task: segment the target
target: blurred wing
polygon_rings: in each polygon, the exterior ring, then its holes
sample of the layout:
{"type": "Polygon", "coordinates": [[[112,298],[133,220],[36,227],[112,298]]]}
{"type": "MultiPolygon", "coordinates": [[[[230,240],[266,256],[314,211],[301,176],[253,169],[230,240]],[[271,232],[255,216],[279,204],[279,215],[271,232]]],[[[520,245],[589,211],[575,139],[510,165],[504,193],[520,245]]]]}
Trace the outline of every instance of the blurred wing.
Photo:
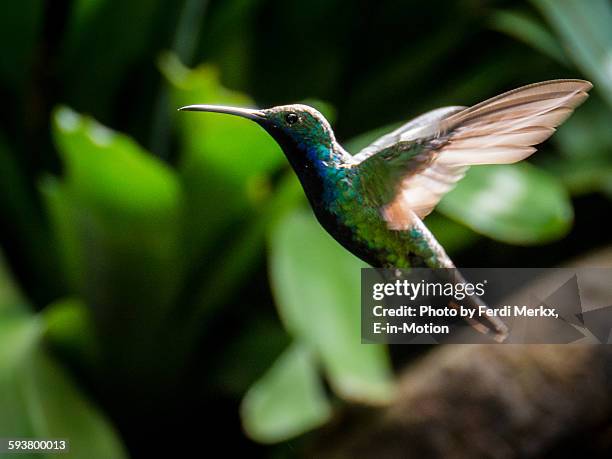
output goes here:
{"type": "Polygon", "coordinates": [[[373,145],[364,149],[354,159],[361,175],[367,178],[373,176],[375,171],[389,179],[384,185],[390,189],[383,191],[378,183],[377,191],[382,197],[382,212],[390,228],[398,230],[409,228],[414,214],[422,218],[430,213],[444,194],[450,190],[464,175],[469,166],[481,164],[510,164],[526,158],[536,151],[534,146],[542,142],[552,135],[557,127],[588,97],[587,92],[592,87],[591,83],[581,80],[554,80],[525,86],[503,94],[461,111],[451,111],[432,121],[396,134],[397,143],[388,145],[393,139],[384,140],[387,136],[374,143],[384,146],[376,152],[373,145]],[[409,150],[410,146],[417,152],[408,161],[402,162],[400,152],[409,150]],[[401,169],[392,172],[380,170],[393,167],[401,169]]]}
{"type": "Polygon", "coordinates": [[[421,136],[423,128],[434,126],[442,119],[452,114],[462,111],[468,107],[462,106],[450,106],[436,109],[425,113],[409,121],[393,131],[379,138],[356,154],[352,159],[356,162],[361,162],[367,158],[401,141],[413,140],[421,136]]]}

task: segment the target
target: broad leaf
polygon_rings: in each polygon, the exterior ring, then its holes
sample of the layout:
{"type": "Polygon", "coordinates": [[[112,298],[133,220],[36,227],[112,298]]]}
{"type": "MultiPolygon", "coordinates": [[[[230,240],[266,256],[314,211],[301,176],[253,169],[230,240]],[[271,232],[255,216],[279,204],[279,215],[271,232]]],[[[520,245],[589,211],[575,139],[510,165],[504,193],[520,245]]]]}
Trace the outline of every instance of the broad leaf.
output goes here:
{"type": "Polygon", "coordinates": [[[443,198],[438,207],[439,212],[464,224],[475,231],[500,241],[517,244],[535,244],[550,241],[561,237],[567,232],[571,224],[573,216],[572,206],[566,191],[557,180],[540,169],[526,163],[511,165],[473,166],[464,179],[459,182],[456,188],[443,198]]]}
{"type": "Polygon", "coordinates": [[[179,167],[186,191],[187,204],[186,215],[186,245],[189,249],[187,256],[192,257],[204,256],[208,250],[214,246],[217,237],[234,224],[239,217],[243,219],[253,207],[267,197],[270,189],[268,175],[285,163],[282,153],[272,138],[252,121],[228,115],[210,113],[176,112],[177,107],[197,103],[220,104],[251,107],[255,104],[248,96],[225,88],[221,85],[217,71],[213,67],[203,66],[192,70],[183,66],[174,55],[166,54],[160,60],[161,70],[170,84],[171,108],[178,127],[183,149],[179,167]]]}
{"type": "Polygon", "coordinates": [[[480,237],[476,232],[465,226],[444,216],[439,212],[434,212],[427,217],[425,221],[428,228],[433,234],[438,242],[442,245],[447,253],[451,256],[456,253],[466,249],[476,242],[480,237]]]}
{"type": "Polygon", "coordinates": [[[595,85],[596,91],[600,91],[612,107],[612,68],[611,61],[612,39],[612,6],[609,0],[591,0],[587,3],[574,0],[531,0],[542,12],[561,38],[568,49],[568,55],[586,75],[592,79],[595,85]]]}
{"type": "MultiPolygon", "coordinates": [[[[0,438],[64,438],[70,440],[70,457],[91,459],[124,458],[126,454],[115,431],[100,412],[79,392],[63,369],[46,354],[41,344],[44,327],[42,320],[28,312],[0,257],[0,438]]],[[[21,454],[6,456],[20,458],[58,457],[56,454],[21,454]]]]}
{"type": "Polygon", "coordinates": [[[248,435],[259,442],[270,443],[286,440],[322,425],[330,418],[331,408],[318,375],[314,356],[307,346],[293,343],[272,366],[249,390],[244,397],[241,408],[242,422],[248,435]]]}
{"type": "Polygon", "coordinates": [[[562,161],[557,157],[551,159],[545,163],[547,169],[559,177],[572,194],[581,194],[598,191],[609,192],[612,181],[612,129],[610,129],[610,121],[612,113],[609,108],[600,97],[592,97],[570,118],[553,138],[563,156],[562,161]]]}
{"type": "Polygon", "coordinates": [[[343,398],[375,403],[387,401],[392,395],[391,373],[385,347],[361,343],[360,332],[360,269],[366,265],[339,245],[323,230],[310,213],[296,209],[281,220],[271,233],[270,242],[271,280],[279,311],[290,333],[316,350],[322,361],[333,388],[343,398]]]}
{"type": "Polygon", "coordinates": [[[66,108],[61,108],[54,114],[53,125],[55,141],[66,168],[66,176],[61,182],[50,180],[43,184],[51,216],[66,259],[68,272],[76,290],[93,310],[97,326],[124,355],[138,355],[138,346],[127,346],[123,340],[147,346],[147,341],[161,324],[175,298],[182,271],[180,236],[182,196],[179,181],[169,168],[143,150],[132,140],[66,108]]]}
{"type": "MultiPolygon", "coordinates": [[[[70,457],[92,459],[121,458],[128,457],[115,431],[94,406],[81,395],[63,370],[40,350],[36,350],[33,341],[35,334],[31,326],[27,324],[14,325],[12,330],[7,330],[7,323],[0,327],[0,343],[15,346],[12,350],[14,360],[20,360],[11,369],[7,369],[4,365],[0,366],[0,435],[4,437],[49,438],[68,439],[70,443],[70,457]],[[29,344],[29,352],[25,353],[24,344],[29,344]]],[[[31,457],[56,457],[56,454],[36,454],[31,457]]],[[[30,457],[18,454],[14,457],[30,457]]],[[[26,323],[32,320],[25,318],[26,323]]]]}
{"type": "Polygon", "coordinates": [[[45,324],[45,338],[55,352],[60,356],[81,367],[90,370],[92,366],[99,363],[100,350],[99,343],[96,338],[96,332],[92,321],[91,312],[84,303],[77,298],[71,297],[58,300],[48,305],[42,313],[45,324]]]}
{"type": "Polygon", "coordinates": [[[567,64],[568,61],[561,47],[553,35],[535,18],[520,12],[508,11],[499,11],[494,14],[491,21],[492,27],[531,46],[551,58],[562,64],[567,64]]]}

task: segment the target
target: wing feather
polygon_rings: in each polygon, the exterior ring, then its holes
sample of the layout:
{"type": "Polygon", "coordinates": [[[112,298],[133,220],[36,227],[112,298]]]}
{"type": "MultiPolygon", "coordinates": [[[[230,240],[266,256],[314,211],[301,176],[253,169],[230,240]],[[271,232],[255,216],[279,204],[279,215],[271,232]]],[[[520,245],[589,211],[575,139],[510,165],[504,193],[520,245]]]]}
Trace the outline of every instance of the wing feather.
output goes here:
{"type": "Polygon", "coordinates": [[[442,119],[451,114],[459,112],[467,108],[463,106],[450,106],[432,110],[413,119],[402,125],[393,131],[379,138],[353,156],[353,163],[359,163],[385,149],[394,145],[401,141],[410,140],[418,137],[420,130],[424,127],[435,125],[442,119]]]}
{"type": "MultiPolygon", "coordinates": [[[[587,97],[592,84],[583,80],[555,80],[528,85],[500,95],[466,109],[451,107],[427,113],[435,116],[416,118],[422,122],[405,125],[368,146],[354,158],[357,166],[366,169],[377,164],[372,158],[382,152],[386,157],[393,156],[393,151],[400,143],[414,142],[431,150],[431,159],[427,165],[416,171],[408,164],[402,173],[389,175],[399,177],[398,182],[387,185],[395,188],[391,200],[382,205],[381,211],[390,228],[400,230],[408,228],[414,215],[423,218],[431,212],[443,195],[451,189],[465,174],[469,166],[483,164],[509,164],[525,159],[536,151],[535,146],[548,138],[555,132],[555,128],[567,119],[571,114],[587,97]]],[[[395,162],[378,162],[378,167],[381,163],[399,167],[395,162]]]]}

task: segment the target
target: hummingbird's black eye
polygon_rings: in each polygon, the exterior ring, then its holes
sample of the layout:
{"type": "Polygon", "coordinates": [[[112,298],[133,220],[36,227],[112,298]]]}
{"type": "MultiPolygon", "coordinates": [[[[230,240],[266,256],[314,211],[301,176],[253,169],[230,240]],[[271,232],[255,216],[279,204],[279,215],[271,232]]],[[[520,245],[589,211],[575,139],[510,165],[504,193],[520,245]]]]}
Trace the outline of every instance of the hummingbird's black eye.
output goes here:
{"type": "Polygon", "coordinates": [[[289,113],[285,116],[285,120],[288,125],[292,125],[298,122],[299,121],[299,117],[297,114],[293,113],[289,113]]]}

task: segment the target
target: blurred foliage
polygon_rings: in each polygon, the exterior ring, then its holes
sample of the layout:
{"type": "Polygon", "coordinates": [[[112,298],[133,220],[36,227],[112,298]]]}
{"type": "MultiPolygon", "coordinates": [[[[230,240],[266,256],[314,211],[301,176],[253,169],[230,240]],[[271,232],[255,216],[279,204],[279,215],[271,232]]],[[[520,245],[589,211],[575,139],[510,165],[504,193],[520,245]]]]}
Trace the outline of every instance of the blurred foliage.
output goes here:
{"type": "Polygon", "coordinates": [[[260,379],[250,389],[245,396],[241,411],[246,431],[254,438],[263,442],[276,442],[288,439],[320,425],[329,420],[332,408],[326,398],[323,387],[317,373],[316,361],[308,348],[297,344],[292,344],[260,379]]]}
{"type": "Polygon", "coordinates": [[[368,266],[339,246],[327,233],[322,231],[309,213],[295,212],[278,222],[270,236],[270,258],[271,282],[281,316],[287,329],[297,338],[310,345],[320,357],[333,389],[344,398],[373,403],[379,403],[387,400],[391,397],[390,373],[383,349],[375,345],[363,346],[360,341],[360,309],[353,307],[360,302],[360,268],[368,266]]]}
{"type": "MultiPolygon", "coordinates": [[[[80,392],[62,367],[49,356],[43,345],[42,340],[47,325],[44,317],[31,311],[4,266],[4,261],[0,256],[0,405],[2,409],[0,419],[0,431],[4,437],[70,438],[70,456],[80,458],[119,458],[128,457],[114,429],[98,411],[80,392]]],[[[40,454],[14,454],[6,457],[40,457],[40,454]]]]}
{"type": "Polygon", "coordinates": [[[521,163],[506,166],[492,165],[471,168],[465,178],[459,182],[456,188],[442,199],[439,205],[439,211],[482,234],[515,244],[539,244],[563,236],[570,227],[573,216],[572,207],[567,192],[553,176],[527,163],[521,163]]]}
{"type": "Polygon", "coordinates": [[[385,403],[395,390],[391,360],[387,348],[359,343],[359,270],[364,264],[338,246],[313,219],[299,185],[275,142],[248,120],[222,116],[176,112],[176,107],[196,102],[253,106],[305,101],[324,111],[352,153],[406,119],[436,106],[474,103],[518,85],[551,78],[584,77],[596,83],[591,97],[528,164],[473,168],[426,222],[458,264],[496,265],[501,254],[511,253],[511,263],[559,263],[571,255],[609,241],[609,233],[590,223],[609,211],[612,194],[612,59],[612,12],[608,0],[580,2],[570,0],[419,2],[317,0],[307,3],[272,0],[84,0],[47,2],[28,0],[4,6],[0,21],[0,91],[6,108],[0,116],[0,240],[5,257],[0,268],[0,436],[69,437],[74,457],[112,457],[190,454],[189,445],[153,444],[151,438],[202,437],[223,443],[227,453],[284,456],[287,439],[298,450],[309,442],[305,433],[328,422],[340,405],[385,403]],[[260,447],[244,436],[239,423],[252,440],[281,445],[260,447]],[[530,247],[509,251],[508,243],[530,247]]]}

